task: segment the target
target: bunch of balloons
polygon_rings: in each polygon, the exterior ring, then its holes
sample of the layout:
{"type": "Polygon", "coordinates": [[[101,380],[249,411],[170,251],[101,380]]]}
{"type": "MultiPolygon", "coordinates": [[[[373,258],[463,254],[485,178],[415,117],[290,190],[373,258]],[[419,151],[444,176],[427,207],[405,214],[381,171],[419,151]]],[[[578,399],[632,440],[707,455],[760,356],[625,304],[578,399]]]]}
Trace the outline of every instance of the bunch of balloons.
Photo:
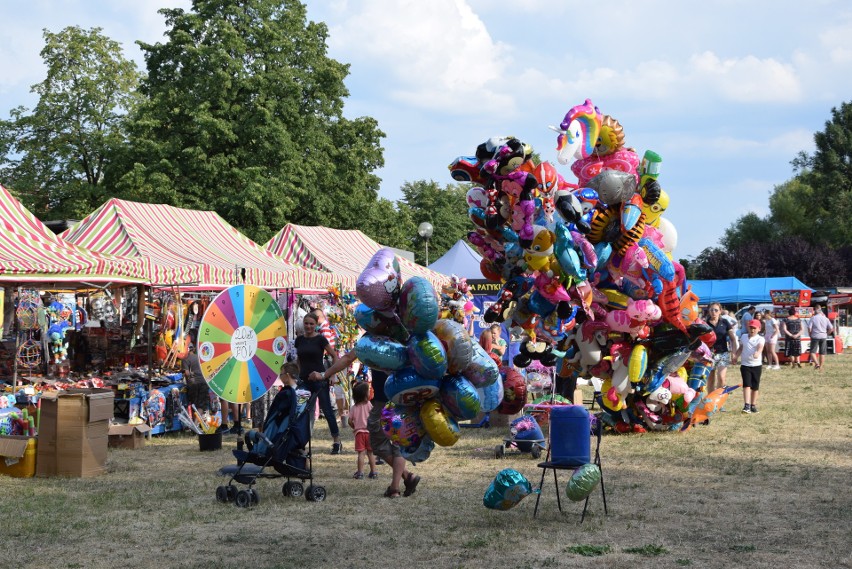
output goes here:
{"type": "Polygon", "coordinates": [[[457,157],[449,166],[452,178],[472,184],[466,196],[474,229],[467,236],[483,257],[480,269],[484,277],[504,283],[496,303],[483,315],[485,320],[523,329],[529,335],[514,363],[522,368],[535,359],[549,366],[560,356],[563,376],[603,378],[602,401],[608,423],[621,432],[678,428],[699,402],[712,358],[708,347],[715,339],[711,328],[699,319],[698,298],[687,286],[684,268],[671,256],[678,238],[674,226],[662,216],[670,200],[659,181],[662,158],[650,150],[642,156],[625,145],[623,128],[615,118],[604,114],[589,100],[570,109],[557,128],[557,162],[569,166],[578,182],[568,182],[550,162],[534,163],[530,146],[513,137],[493,137],[478,146],[474,155],[457,157]]]}
{"type": "Polygon", "coordinates": [[[356,356],[368,367],[385,371],[390,374],[385,384],[385,392],[389,401],[382,414],[383,429],[389,439],[400,446],[403,456],[414,462],[426,460],[435,444],[448,447],[456,443],[460,435],[458,420],[473,419],[479,413],[496,409],[503,401],[503,384],[498,366],[479,344],[473,341],[462,325],[452,319],[439,319],[440,306],[437,294],[429,281],[421,277],[414,277],[402,283],[399,264],[392,250],[384,248],[375,254],[357,280],[356,293],[361,303],[355,310],[355,319],[366,332],[355,344],[356,356]]]}

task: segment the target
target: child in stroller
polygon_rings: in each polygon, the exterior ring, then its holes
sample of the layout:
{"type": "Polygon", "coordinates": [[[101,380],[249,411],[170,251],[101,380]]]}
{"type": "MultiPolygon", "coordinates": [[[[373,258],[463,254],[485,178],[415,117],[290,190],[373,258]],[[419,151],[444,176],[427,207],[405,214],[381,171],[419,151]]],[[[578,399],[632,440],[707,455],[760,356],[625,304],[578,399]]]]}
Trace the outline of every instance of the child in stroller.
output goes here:
{"type": "Polygon", "coordinates": [[[304,494],[309,501],[324,501],[326,494],[325,487],[310,484],[306,491],[303,485],[304,480],[312,480],[310,417],[317,395],[304,394],[301,398],[295,387],[299,369],[295,363],[288,363],[282,366],[281,377],[284,386],[275,397],[269,409],[262,431],[252,430],[245,434],[246,450],[233,450],[238,465],[224,466],[219,473],[232,476],[227,485],[218,487],[216,493],[217,500],[224,502],[234,501],[238,507],[247,507],[259,503],[259,495],[253,487],[258,478],[288,478],[282,489],[284,496],[298,497],[304,494]],[[237,490],[234,482],[249,485],[247,490],[237,490]],[[275,472],[265,472],[266,467],[271,467],[275,472]],[[298,478],[302,482],[294,482],[289,478],[298,478]]]}

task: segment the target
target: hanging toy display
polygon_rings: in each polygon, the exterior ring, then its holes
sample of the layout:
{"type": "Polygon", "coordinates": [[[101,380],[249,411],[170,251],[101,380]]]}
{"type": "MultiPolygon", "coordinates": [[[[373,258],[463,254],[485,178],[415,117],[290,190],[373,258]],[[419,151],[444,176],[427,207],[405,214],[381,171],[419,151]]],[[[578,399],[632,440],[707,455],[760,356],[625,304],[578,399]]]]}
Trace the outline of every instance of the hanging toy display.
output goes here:
{"type": "MultiPolygon", "coordinates": [[[[655,430],[677,430],[688,417],[696,394],[688,389],[676,389],[663,404],[658,397],[662,384],[680,387],[674,376],[689,377],[692,367],[707,365],[707,347],[703,342],[709,329],[693,308],[699,300],[689,291],[683,268],[672,255],[678,233],[662,215],[671,200],[661,185],[661,155],[649,150],[641,155],[627,145],[624,126],[612,116],[604,114],[589,99],[569,109],[557,128],[557,162],[570,168],[577,181],[566,180],[553,164],[534,162],[532,148],[515,137],[492,137],[476,147],[474,155],[456,158],[449,167],[452,178],[472,184],[467,194],[468,214],[473,226],[467,238],[483,257],[482,276],[504,282],[497,300],[484,315],[485,322],[498,322],[528,335],[513,363],[521,368],[536,362],[545,368],[557,364],[560,378],[598,378],[604,382],[601,401],[606,423],[619,432],[643,432],[650,422],[655,430]]],[[[546,379],[535,370],[527,386],[538,395],[546,389],[546,379]]],[[[506,393],[505,409],[518,396],[515,384],[506,393]]]]}

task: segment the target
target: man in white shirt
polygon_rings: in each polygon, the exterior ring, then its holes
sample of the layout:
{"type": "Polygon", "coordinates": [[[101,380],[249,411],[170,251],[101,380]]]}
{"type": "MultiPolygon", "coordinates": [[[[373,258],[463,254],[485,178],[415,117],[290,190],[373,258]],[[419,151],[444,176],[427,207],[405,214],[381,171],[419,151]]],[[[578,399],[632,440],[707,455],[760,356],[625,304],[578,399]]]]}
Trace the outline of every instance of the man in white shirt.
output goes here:
{"type": "Polygon", "coordinates": [[[730,363],[735,364],[737,359],[741,354],[741,371],[744,401],[743,413],[750,414],[758,412],[756,405],[762,369],[762,356],[765,344],[765,338],[759,335],[760,321],[753,319],[748,322],[747,333],[741,335],[738,347],[730,363]]]}

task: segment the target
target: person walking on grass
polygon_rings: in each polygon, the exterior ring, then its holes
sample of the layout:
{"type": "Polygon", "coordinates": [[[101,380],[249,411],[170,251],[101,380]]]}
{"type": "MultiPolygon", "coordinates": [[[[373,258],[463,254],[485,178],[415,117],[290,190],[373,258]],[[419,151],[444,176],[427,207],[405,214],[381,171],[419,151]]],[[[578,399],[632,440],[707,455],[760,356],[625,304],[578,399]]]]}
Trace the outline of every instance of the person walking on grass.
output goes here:
{"type": "Polygon", "coordinates": [[[727,320],[721,318],[721,304],[714,302],[708,306],[708,315],[706,321],[714,330],[716,339],[714,344],[711,348],[714,354],[714,364],[708,380],[707,393],[711,393],[717,389],[726,386],[726,378],[727,368],[730,364],[730,355],[729,340],[731,347],[735,348],[737,343],[736,336],[732,327],[727,320]]]}
{"type": "Polygon", "coordinates": [[[801,321],[796,314],[795,308],[790,308],[788,312],[788,317],[781,322],[781,332],[785,339],[785,356],[791,360],[791,367],[802,367],[799,360],[801,353],[801,343],[802,325],[801,321]]]}
{"type": "Polygon", "coordinates": [[[762,356],[765,344],[765,338],[759,335],[760,321],[752,318],[747,324],[747,332],[740,337],[739,345],[731,360],[731,364],[736,364],[737,360],[741,355],[741,363],[740,370],[742,379],[744,402],[742,413],[757,413],[756,401],[757,401],[762,370],[762,356]]]}
{"type": "Polygon", "coordinates": [[[780,334],[779,324],[770,310],[766,310],[764,316],[764,320],[765,332],[764,336],[765,340],[765,356],[767,364],[767,369],[776,370],[780,369],[779,361],[777,351],[777,344],[780,334]]]}
{"type": "MultiPolygon", "coordinates": [[[[373,406],[368,418],[367,426],[370,436],[370,444],[374,454],[389,464],[392,468],[392,478],[391,483],[385,491],[384,496],[390,498],[395,498],[401,495],[407,497],[414,494],[421,477],[407,470],[405,458],[401,454],[399,446],[392,443],[385,434],[381,425],[381,413],[388,400],[384,388],[388,373],[375,369],[371,369],[371,383],[374,394],[372,402],[373,406]],[[404,490],[401,494],[400,484],[404,485],[404,490]]],[[[345,369],[357,359],[356,350],[351,350],[336,361],[321,377],[323,379],[345,369]]]]}
{"type": "Polygon", "coordinates": [[[365,382],[360,382],[353,389],[353,395],[354,405],[349,409],[348,424],[352,428],[355,438],[354,448],[357,453],[357,469],[352,478],[360,479],[364,477],[363,470],[365,458],[367,459],[370,469],[368,477],[373,480],[377,478],[375,459],[370,442],[370,434],[367,427],[369,415],[372,410],[372,405],[369,400],[370,385],[365,382]]]}
{"type": "Polygon", "coordinates": [[[323,335],[318,332],[318,324],[315,314],[309,313],[303,318],[304,334],[296,338],[295,346],[300,373],[299,381],[302,388],[318,394],[319,405],[327,422],[333,441],[331,454],[341,454],[342,446],[337,419],[331,401],[329,379],[333,374],[325,374],[324,355],[331,357],[332,365],[338,361],[337,354],[323,335]]]}
{"type": "Polygon", "coordinates": [[[814,315],[810,320],[809,326],[810,344],[810,359],[816,370],[821,371],[823,370],[827,348],[828,336],[833,333],[833,326],[830,321],[823,313],[821,306],[816,306],[814,315]]]}

